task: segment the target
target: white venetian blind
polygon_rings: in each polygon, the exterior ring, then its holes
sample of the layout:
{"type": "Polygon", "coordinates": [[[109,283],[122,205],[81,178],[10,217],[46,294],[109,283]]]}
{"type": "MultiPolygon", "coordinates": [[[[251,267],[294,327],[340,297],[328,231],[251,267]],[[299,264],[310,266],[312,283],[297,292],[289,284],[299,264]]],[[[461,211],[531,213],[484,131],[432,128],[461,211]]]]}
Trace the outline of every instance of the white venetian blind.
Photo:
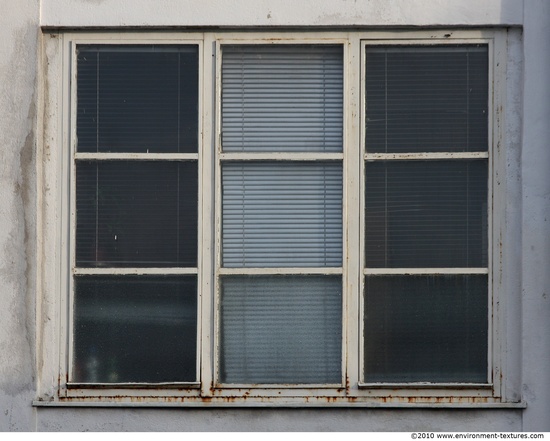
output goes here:
{"type": "Polygon", "coordinates": [[[223,167],[223,219],[222,224],[223,266],[230,267],[338,267],[342,265],[342,171],[340,163],[322,162],[279,163],[275,162],[231,162],[223,167]]]}
{"type": "Polygon", "coordinates": [[[224,152],[342,152],[342,136],[343,70],[341,46],[323,45],[242,45],[238,46],[224,46],[222,72],[222,143],[224,152]]]}
{"type": "Polygon", "coordinates": [[[220,281],[220,378],[222,382],[236,384],[337,383],[341,381],[342,280],[340,275],[324,276],[308,274],[262,274],[263,268],[313,268],[342,266],[342,162],[335,153],[342,153],[342,47],[330,45],[245,45],[241,46],[224,46],[222,70],[222,178],[222,267],[236,269],[234,274],[223,276],[220,281]],[[251,276],[237,273],[243,268],[254,268],[258,274],[251,276]],[[277,160],[264,154],[284,152],[277,160]]]}
{"type": "MultiPolygon", "coordinates": [[[[238,46],[224,46],[222,70],[222,111],[223,151],[229,153],[317,152],[321,153],[342,152],[342,47],[330,45],[242,45],[238,46]]],[[[229,162],[222,165],[223,213],[222,229],[223,265],[227,267],[297,267],[342,266],[342,162],[259,161],[229,162]]]]}
{"type": "Polygon", "coordinates": [[[221,301],[221,333],[222,343],[220,371],[222,381],[228,383],[337,383],[341,381],[341,298],[342,284],[339,276],[237,276],[223,279],[221,301]]]}

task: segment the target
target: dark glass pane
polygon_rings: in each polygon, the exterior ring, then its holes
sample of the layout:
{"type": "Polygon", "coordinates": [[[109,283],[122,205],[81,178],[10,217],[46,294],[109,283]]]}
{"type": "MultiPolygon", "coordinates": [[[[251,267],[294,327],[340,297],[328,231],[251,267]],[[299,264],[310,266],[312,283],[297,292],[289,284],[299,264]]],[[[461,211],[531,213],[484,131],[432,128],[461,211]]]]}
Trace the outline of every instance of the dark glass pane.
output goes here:
{"type": "Polygon", "coordinates": [[[421,268],[454,267],[487,267],[487,160],[454,160],[450,161],[380,161],[366,163],[366,267],[421,268]]]}
{"type": "Polygon", "coordinates": [[[267,384],[282,383],[341,383],[342,299],[342,282],[340,276],[230,276],[222,278],[221,307],[221,326],[220,371],[221,381],[225,383],[267,384]]]}
{"type": "Polygon", "coordinates": [[[368,152],[381,153],[488,151],[488,54],[486,46],[472,45],[453,46],[396,46],[366,47],[366,147],[368,152]]]}
{"type": "Polygon", "coordinates": [[[144,382],[169,382],[196,381],[197,290],[196,276],[75,276],[73,381],[88,383],[144,382]]]}
{"type": "Polygon", "coordinates": [[[198,50],[196,46],[171,46],[139,45],[117,46],[104,45],[100,46],[79,46],[77,64],[77,132],[79,152],[138,152],[142,153],[179,152],[184,153],[197,152],[198,138],[198,50]]]}
{"type": "Polygon", "coordinates": [[[365,294],[365,324],[364,331],[365,353],[365,381],[370,382],[464,382],[487,383],[488,320],[487,275],[442,275],[432,276],[420,275],[416,276],[367,276],[365,294]]]}
{"type": "Polygon", "coordinates": [[[159,267],[182,266],[197,267],[197,178],[197,162],[144,162],[140,161],[92,162],[77,162],[76,174],[77,221],[76,240],[76,266],[87,267],[109,266],[114,267],[133,267],[154,266],[159,267]]]}

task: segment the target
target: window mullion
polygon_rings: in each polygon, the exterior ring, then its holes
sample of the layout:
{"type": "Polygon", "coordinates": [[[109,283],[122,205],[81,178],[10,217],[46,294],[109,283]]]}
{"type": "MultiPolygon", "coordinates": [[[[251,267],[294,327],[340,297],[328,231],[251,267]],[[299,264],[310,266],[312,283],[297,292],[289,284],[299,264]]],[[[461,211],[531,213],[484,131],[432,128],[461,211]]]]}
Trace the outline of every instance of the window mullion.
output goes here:
{"type": "Polygon", "coordinates": [[[362,179],[363,161],[358,161],[363,155],[362,128],[361,119],[363,114],[361,110],[362,96],[362,68],[361,41],[357,35],[351,36],[344,52],[344,156],[343,165],[344,169],[343,220],[344,253],[343,262],[343,342],[342,369],[344,376],[345,391],[346,395],[355,396],[358,392],[357,385],[360,381],[361,375],[361,335],[362,330],[361,309],[361,296],[363,243],[362,236],[363,198],[362,179]]]}
{"type": "Polygon", "coordinates": [[[212,397],[212,386],[214,381],[215,339],[216,302],[214,293],[216,285],[215,276],[217,246],[215,245],[217,220],[214,210],[218,213],[215,201],[216,184],[218,177],[215,152],[218,138],[215,123],[218,119],[215,103],[219,101],[219,46],[215,44],[215,40],[212,34],[204,33],[203,49],[200,54],[199,79],[199,121],[202,136],[200,142],[202,147],[199,151],[200,162],[199,179],[199,217],[201,221],[199,228],[199,294],[199,304],[198,361],[199,365],[201,396],[212,397]]]}

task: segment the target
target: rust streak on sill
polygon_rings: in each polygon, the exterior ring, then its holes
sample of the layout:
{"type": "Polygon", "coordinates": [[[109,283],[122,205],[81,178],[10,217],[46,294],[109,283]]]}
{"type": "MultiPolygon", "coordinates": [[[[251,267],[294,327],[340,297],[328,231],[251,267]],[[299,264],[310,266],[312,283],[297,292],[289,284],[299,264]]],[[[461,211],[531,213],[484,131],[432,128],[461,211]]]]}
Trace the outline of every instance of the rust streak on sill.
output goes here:
{"type": "Polygon", "coordinates": [[[263,407],[276,407],[280,408],[291,407],[343,407],[386,408],[430,408],[434,409],[445,408],[523,409],[527,407],[526,402],[500,402],[487,399],[457,398],[442,397],[438,399],[422,397],[382,397],[375,400],[362,400],[357,397],[349,397],[344,400],[338,399],[327,399],[321,400],[316,397],[304,397],[299,400],[284,400],[265,397],[257,398],[253,401],[247,401],[232,397],[219,397],[214,399],[209,397],[191,400],[180,397],[170,397],[153,400],[143,397],[97,397],[93,399],[80,397],[69,399],[65,398],[57,400],[35,400],[32,404],[36,407],[167,407],[263,407]]]}

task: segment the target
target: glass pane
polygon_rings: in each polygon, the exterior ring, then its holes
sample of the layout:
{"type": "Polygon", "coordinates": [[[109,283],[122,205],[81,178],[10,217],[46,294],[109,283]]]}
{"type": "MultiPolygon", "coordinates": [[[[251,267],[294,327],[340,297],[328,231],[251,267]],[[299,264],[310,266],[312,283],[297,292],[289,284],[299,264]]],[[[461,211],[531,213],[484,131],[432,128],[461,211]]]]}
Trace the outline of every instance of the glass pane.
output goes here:
{"type": "Polygon", "coordinates": [[[223,383],[269,384],[278,383],[341,383],[342,295],[341,276],[233,276],[222,278],[221,303],[221,329],[220,378],[223,383]]]}
{"type": "Polygon", "coordinates": [[[222,64],[222,119],[223,149],[227,152],[341,152],[343,143],[343,52],[341,46],[281,45],[252,45],[224,46],[222,64]]]}
{"type": "Polygon", "coordinates": [[[76,169],[77,225],[76,238],[76,264],[82,267],[97,267],[102,266],[125,267],[155,266],[159,267],[182,266],[197,267],[197,162],[157,162],[127,161],[97,162],[78,162],[76,169]]]}
{"type": "Polygon", "coordinates": [[[488,283],[486,275],[446,275],[430,276],[421,275],[417,276],[366,276],[365,307],[365,378],[367,382],[464,382],[487,383],[488,319],[488,283]]]}
{"type": "Polygon", "coordinates": [[[488,151],[488,51],[486,46],[474,45],[453,46],[398,46],[366,47],[366,144],[368,152],[383,153],[488,151]]]}
{"type": "Polygon", "coordinates": [[[366,267],[413,268],[464,267],[487,267],[487,160],[455,160],[451,161],[396,161],[367,162],[366,167],[366,267]]]}
{"type": "Polygon", "coordinates": [[[169,382],[196,381],[197,290],[196,276],[75,276],[74,327],[74,352],[73,381],[91,383],[136,382],[169,382]]]}
{"type": "Polygon", "coordinates": [[[234,162],[223,164],[223,190],[222,251],[223,265],[227,267],[318,267],[327,266],[340,267],[342,262],[342,163],[280,163],[234,162]]]}
{"type": "Polygon", "coordinates": [[[80,46],[78,48],[77,69],[77,131],[79,152],[137,152],[144,153],[177,152],[186,153],[197,152],[198,138],[198,46],[127,45],[123,46],[106,45],[98,46],[80,46]]]}

